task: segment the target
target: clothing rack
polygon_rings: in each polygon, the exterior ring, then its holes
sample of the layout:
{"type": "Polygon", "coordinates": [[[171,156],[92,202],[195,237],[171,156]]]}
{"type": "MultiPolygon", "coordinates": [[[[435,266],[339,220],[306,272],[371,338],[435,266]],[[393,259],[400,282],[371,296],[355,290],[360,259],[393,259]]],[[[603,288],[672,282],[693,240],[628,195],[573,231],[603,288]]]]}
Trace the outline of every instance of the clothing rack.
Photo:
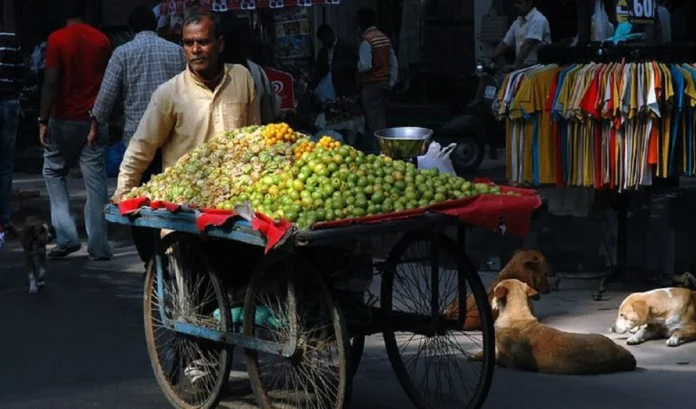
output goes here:
{"type": "MultiPolygon", "coordinates": [[[[695,44],[682,44],[674,46],[659,46],[628,43],[617,45],[610,43],[589,43],[571,48],[559,46],[548,46],[541,49],[538,57],[539,63],[544,65],[555,64],[562,66],[574,64],[607,63],[634,63],[657,62],[665,64],[683,64],[696,62],[696,57],[693,53],[695,44]]],[[[612,206],[617,215],[617,255],[616,266],[605,278],[600,281],[598,291],[593,294],[593,298],[597,301],[601,300],[608,286],[628,270],[628,245],[627,241],[628,213],[635,192],[612,192],[612,206]]],[[[657,178],[649,191],[670,189],[678,186],[679,177],[672,175],[663,179],[657,178]]]]}
{"type": "Polygon", "coordinates": [[[647,45],[635,42],[625,42],[620,44],[592,42],[574,47],[566,47],[558,45],[551,45],[540,48],[538,52],[538,63],[543,64],[557,64],[561,65],[595,63],[631,62],[658,61],[664,63],[686,63],[695,62],[694,49],[696,49],[696,43],[681,43],[677,45],[665,46],[647,45]]]}

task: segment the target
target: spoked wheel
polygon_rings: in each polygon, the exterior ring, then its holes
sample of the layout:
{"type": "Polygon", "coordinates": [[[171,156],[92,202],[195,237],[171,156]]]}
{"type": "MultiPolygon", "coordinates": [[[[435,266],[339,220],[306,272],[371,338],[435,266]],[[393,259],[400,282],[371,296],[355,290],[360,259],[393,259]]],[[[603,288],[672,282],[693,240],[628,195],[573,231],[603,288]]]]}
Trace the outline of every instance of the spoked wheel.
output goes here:
{"type": "Polygon", "coordinates": [[[483,405],[489,391],[494,369],[494,350],[495,346],[492,316],[485,289],[478,275],[462,255],[463,249],[457,249],[456,244],[444,235],[432,234],[408,233],[396,245],[389,255],[383,275],[381,291],[381,305],[385,323],[384,336],[386,348],[390,361],[400,383],[411,400],[418,409],[439,409],[443,408],[478,409],[483,405]],[[445,308],[457,299],[466,300],[468,292],[473,294],[481,316],[483,332],[462,332],[466,312],[464,307],[456,321],[445,319],[445,308]],[[476,362],[472,361],[472,357],[483,349],[483,358],[476,362]]]}
{"type": "Polygon", "coordinates": [[[145,330],[148,351],[157,381],[168,399],[177,409],[207,409],[216,407],[229,376],[232,354],[226,345],[177,332],[172,329],[172,321],[184,323],[203,329],[207,328],[230,332],[232,324],[230,309],[225,291],[217,275],[212,270],[198,238],[194,236],[172,232],[161,240],[161,253],[155,256],[155,262],[150,264],[146,277],[144,303],[145,330]]]}
{"type": "Polygon", "coordinates": [[[345,320],[337,304],[332,298],[322,278],[303,257],[281,253],[268,255],[261,260],[250,281],[244,305],[244,334],[283,345],[294,345],[284,356],[246,349],[248,374],[259,407],[263,409],[298,409],[302,408],[331,409],[342,409],[349,396],[352,374],[348,357],[350,352],[345,320]]]}

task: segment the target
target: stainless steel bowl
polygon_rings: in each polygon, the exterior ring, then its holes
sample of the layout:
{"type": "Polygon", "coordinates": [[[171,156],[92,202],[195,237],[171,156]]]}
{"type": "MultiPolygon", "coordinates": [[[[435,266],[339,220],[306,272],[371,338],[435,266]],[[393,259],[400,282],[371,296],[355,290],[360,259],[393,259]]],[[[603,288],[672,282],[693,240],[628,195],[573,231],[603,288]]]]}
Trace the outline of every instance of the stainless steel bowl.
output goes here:
{"type": "Polygon", "coordinates": [[[425,128],[415,127],[394,127],[376,131],[375,135],[378,140],[382,152],[387,156],[398,160],[414,158],[425,153],[430,140],[433,134],[433,130],[425,128]]]}

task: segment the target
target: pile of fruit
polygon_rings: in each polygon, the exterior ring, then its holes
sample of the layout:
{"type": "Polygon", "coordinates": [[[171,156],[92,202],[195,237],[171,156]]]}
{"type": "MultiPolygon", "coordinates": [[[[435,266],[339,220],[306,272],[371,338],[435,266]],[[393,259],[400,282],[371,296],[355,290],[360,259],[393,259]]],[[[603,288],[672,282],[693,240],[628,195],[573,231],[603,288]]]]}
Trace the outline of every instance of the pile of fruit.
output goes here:
{"type": "Polygon", "coordinates": [[[436,170],[420,170],[410,163],[374,155],[367,155],[325,136],[316,144],[283,123],[261,127],[248,127],[218,137],[185,156],[163,173],[152,178],[150,182],[131,191],[126,198],[145,197],[204,208],[232,210],[237,203],[250,202],[254,210],[273,217],[288,219],[304,230],[316,222],[331,221],[415,209],[445,201],[483,194],[501,194],[499,187],[486,184],[474,184],[462,178],[440,173],[436,170]]]}

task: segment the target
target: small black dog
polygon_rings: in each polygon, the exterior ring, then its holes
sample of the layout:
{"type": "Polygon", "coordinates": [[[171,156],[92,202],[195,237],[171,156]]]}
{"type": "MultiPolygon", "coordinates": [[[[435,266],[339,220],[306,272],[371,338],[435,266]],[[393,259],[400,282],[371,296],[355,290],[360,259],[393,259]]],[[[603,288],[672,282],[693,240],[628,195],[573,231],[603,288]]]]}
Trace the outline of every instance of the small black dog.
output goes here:
{"type": "Polygon", "coordinates": [[[25,220],[23,229],[19,230],[12,229],[9,233],[12,234],[20,239],[24,252],[26,266],[28,270],[29,286],[29,291],[32,295],[45,285],[46,267],[46,248],[53,238],[52,229],[49,224],[37,216],[28,216],[25,220]]]}

